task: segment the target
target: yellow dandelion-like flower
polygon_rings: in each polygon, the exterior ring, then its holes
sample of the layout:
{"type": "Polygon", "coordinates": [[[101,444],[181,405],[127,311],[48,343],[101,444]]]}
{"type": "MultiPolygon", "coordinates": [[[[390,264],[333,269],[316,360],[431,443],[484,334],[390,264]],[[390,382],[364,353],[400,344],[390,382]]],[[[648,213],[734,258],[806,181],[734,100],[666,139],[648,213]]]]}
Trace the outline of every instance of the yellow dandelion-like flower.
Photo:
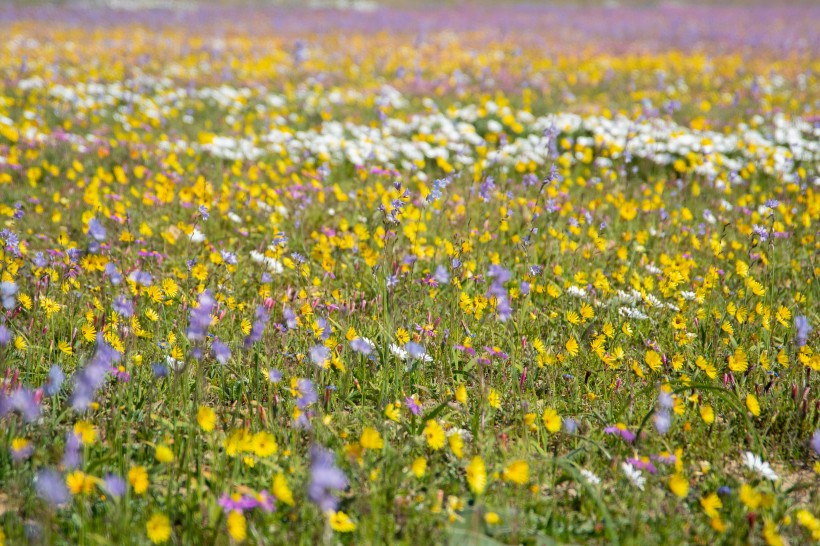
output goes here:
{"type": "Polygon", "coordinates": [[[335,531],[343,533],[351,532],[356,529],[356,525],[348,515],[342,511],[334,512],[329,512],[329,521],[331,528],[335,531]]]}
{"type": "Polygon", "coordinates": [[[169,518],[163,514],[155,513],[148,521],[146,525],[146,529],[149,540],[154,544],[158,544],[166,542],[171,536],[172,530],[169,518]]]}
{"type": "Polygon", "coordinates": [[[379,450],[384,447],[384,441],[377,430],[372,427],[365,427],[362,432],[360,438],[360,444],[364,449],[379,450]]]}
{"type": "Polygon", "coordinates": [[[197,421],[201,429],[206,432],[210,432],[215,429],[216,421],[216,416],[215,412],[212,408],[205,406],[200,406],[197,412],[197,421]]]}
{"type": "Polygon", "coordinates": [[[761,411],[760,405],[755,395],[751,393],[747,395],[745,402],[747,409],[751,412],[753,416],[757,417],[760,415],[761,411]]]}
{"type": "Polygon", "coordinates": [[[523,460],[517,460],[507,465],[504,469],[502,475],[503,479],[521,485],[526,484],[529,480],[529,466],[527,462],[523,460]]]}
{"type": "Polygon", "coordinates": [[[444,446],[446,437],[444,430],[435,420],[428,420],[424,429],[424,434],[429,447],[434,450],[439,450],[444,446]]]}

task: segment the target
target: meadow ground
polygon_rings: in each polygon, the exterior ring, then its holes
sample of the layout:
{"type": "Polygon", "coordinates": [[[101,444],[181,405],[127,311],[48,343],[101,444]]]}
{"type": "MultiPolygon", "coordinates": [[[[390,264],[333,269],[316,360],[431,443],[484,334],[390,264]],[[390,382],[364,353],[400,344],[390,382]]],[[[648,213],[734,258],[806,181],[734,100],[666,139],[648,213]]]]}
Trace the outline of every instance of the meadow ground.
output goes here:
{"type": "Polygon", "coordinates": [[[438,7],[352,11],[224,7],[135,11],[18,5],[0,7],[0,537],[3,544],[578,544],[805,544],[820,540],[820,282],[820,7],[438,7]]]}

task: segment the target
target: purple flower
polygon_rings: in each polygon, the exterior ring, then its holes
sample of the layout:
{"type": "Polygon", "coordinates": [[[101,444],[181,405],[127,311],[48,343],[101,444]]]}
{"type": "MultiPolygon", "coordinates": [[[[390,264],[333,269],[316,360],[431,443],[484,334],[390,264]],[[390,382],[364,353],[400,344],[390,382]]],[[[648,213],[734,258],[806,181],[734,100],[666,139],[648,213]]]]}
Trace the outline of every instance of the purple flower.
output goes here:
{"type": "Polygon", "coordinates": [[[50,469],[39,470],[35,477],[34,484],[37,495],[51,505],[56,506],[66,503],[69,497],[69,493],[62,475],[57,471],[50,469]]]}
{"type": "Polygon", "coordinates": [[[284,310],[284,316],[286,323],[288,329],[295,329],[297,326],[296,315],[290,307],[286,307],[284,310]]]}
{"type": "Polygon", "coordinates": [[[311,478],[308,488],[308,497],[313,502],[324,512],[337,509],[338,499],[335,494],[335,490],[344,490],[348,485],[348,481],[345,475],[335,464],[335,455],[330,451],[314,444],[310,451],[311,463],[310,470],[311,478]]]}
{"type": "Polygon", "coordinates": [[[445,267],[441,265],[438,265],[434,274],[433,277],[439,284],[445,284],[449,282],[450,278],[449,273],[445,267]]]}
{"type": "Polygon", "coordinates": [[[109,495],[114,498],[120,498],[126,493],[126,484],[124,479],[117,474],[109,473],[104,477],[103,482],[104,488],[109,495]]]}
{"type": "Polygon", "coordinates": [[[330,352],[328,348],[322,345],[314,345],[309,351],[309,355],[311,360],[316,366],[320,367],[324,367],[326,363],[330,357],[330,352]]]}
{"type": "Polygon", "coordinates": [[[208,220],[210,215],[209,216],[208,208],[204,205],[200,205],[198,209],[198,211],[201,217],[206,221],[208,220]]]}
{"type": "Polygon", "coordinates": [[[374,348],[374,344],[369,339],[358,337],[350,341],[350,346],[354,351],[362,354],[366,356],[372,352],[374,348]]]}
{"type": "Polygon", "coordinates": [[[18,289],[17,285],[12,282],[5,281],[0,283],[0,299],[2,299],[2,304],[5,309],[11,309],[15,307],[16,303],[16,296],[18,289]]]}
{"type": "Polygon", "coordinates": [[[121,295],[116,298],[113,304],[113,310],[120,315],[126,318],[130,318],[133,313],[133,305],[131,301],[125,297],[121,295]]]}
{"type": "Polygon", "coordinates": [[[416,402],[414,398],[408,396],[405,398],[405,402],[410,410],[414,415],[419,415],[421,410],[420,406],[416,402]]]}
{"type": "Polygon", "coordinates": [[[256,499],[248,495],[242,495],[238,494],[230,495],[226,493],[221,496],[218,502],[223,509],[228,512],[233,511],[237,511],[241,512],[255,508],[258,503],[256,499]]]}
{"type": "Polygon", "coordinates": [[[423,359],[427,355],[426,350],[423,345],[419,344],[415,342],[409,342],[405,345],[405,349],[410,357],[413,359],[423,359]]]}
{"type": "Polygon", "coordinates": [[[5,324],[0,324],[0,346],[6,346],[11,340],[11,331],[7,328],[5,324]]]}
{"type": "Polygon", "coordinates": [[[26,388],[19,388],[7,395],[3,390],[0,390],[0,418],[13,411],[17,411],[22,416],[24,421],[29,423],[37,419],[40,413],[40,406],[34,392],[26,388]]]}
{"type": "Polygon", "coordinates": [[[139,270],[135,270],[130,273],[128,277],[130,280],[136,284],[144,286],[151,286],[153,282],[153,278],[150,273],[139,270]]]}
{"type": "Polygon", "coordinates": [[[190,341],[204,341],[212,320],[211,315],[215,307],[216,302],[209,290],[205,290],[199,295],[197,307],[191,309],[188,329],[186,335],[190,341]]]}
{"type": "Polygon", "coordinates": [[[564,418],[562,422],[563,428],[566,433],[571,435],[576,433],[578,428],[578,424],[574,419],[570,418],[564,418]]]}
{"type": "Polygon", "coordinates": [[[814,433],[811,440],[810,444],[813,450],[820,456],[820,429],[817,429],[814,433]]]}
{"type": "Polygon", "coordinates": [[[253,324],[250,334],[246,338],[244,342],[244,347],[248,349],[255,343],[261,340],[266,325],[269,318],[268,314],[264,307],[259,306],[256,311],[256,320],[253,324]]]}
{"type": "Polygon", "coordinates": [[[806,345],[808,336],[813,329],[809,324],[808,320],[806,316],[801,315],[795,317],[796,343],[798,347],[802,347],[806,345]]]}
{"type": "Polygon", "coordinates": [[[642,470],[647,470],[649,473],[654,474],[658,471],[651,461],[645,461],[641,459],[635,458],[628,458],[627,460],[629,464],[630,464],[637,469],[642,470]]]}
{"type": "Polygon", "coordinates": [[[296,404],[301,410],[305,410],[309,406],[317,401],[318,397],[313,382],[308,379],[298,379],[296,390],[296,404]]]}
{"type": "Polygon", "coordinates": [[[80,453],[81,443],[80,438],[72,429],[66,433],[66,443],[63,456],[61,463],[66,469],[73,469],[79,467],[81,462],[81,451],[80,453]]]}
{"type": "Polygon", "coordinates": [[[272,368],[268,370],[268,379],[273,383],[277,383],[281,381],[282,377],[282,372],[276,369],[272,368]]]}
{"type": "Polygon", "coordinates": [[[656,413],[653,420],[656,428],[659,434],[664,435],[667,433],[671,426],[671,417],[668,411],[662,409],[656,413]]]}
{"type": "Polygon", "coordinates": [[[74,390],[71,397],[71,406],[78,411],[83,411],[91,404],[98,390],[105,380],[107,372],[120,360],[121,356],[117,351],[107,344],[101,334],[97,335],[97,348],[94,355],[86,366],[74,375],[74,390]]]}
{"type": "Polygon", "coordinates": [[[47,396],[54,396],[59,392],[65,379],[65,375],[60,367],[56,364],[51,366],[44,386],[44,391],[47,396]]]}
{"type": "Polygon", "coordinates": [[[108,262],[105,266],[105,273],[113,285],[119,285],[122,281],[122,275],[118,271],[116,267],[113,262],[108,262]]]}
{"type": "Polygon", "coordinates": [[[36,268],[44,268],[48,263],[44,256],[45,255],[41,252],[37,252],[35,256],[32,261],[36,268]]]}
{"type": "Polygon", "coordinates": [[[604,433],[621,436],[626,442],[632,443],[635,439],[635,434],[630,431],[623,425],[617,424],[605,428],[604,433]]]}
{"type": "Polygon", "coordinates": [[[14,462],[19,462],[27,459],[33,454],[34,450],[34,445],[28,440],[23,446],[18,449],[11,448],[10,451],[11,457],[14,462]]]}
{"type": "Polygon", "coordinates": [[[152,366],[152,370],[156,379],[167,377],[169,373],[169,370],[167,366],[160,363],[153,363],[152,366]]]}
{"type": "Polygon", "coordinates": [[[214,357],[220,364],[225,365],[231,357],[231,353],[230,349],[227,344],[224,343],[215,337],[212,342],[211,347],[214,357]]]}
{"type": "Polygon", "coordinates": [[[96,241],[101,242],[106,239],[106,230],[102,225],[96,218],[92,218],[89,222],[87,234],[96,241]]]}

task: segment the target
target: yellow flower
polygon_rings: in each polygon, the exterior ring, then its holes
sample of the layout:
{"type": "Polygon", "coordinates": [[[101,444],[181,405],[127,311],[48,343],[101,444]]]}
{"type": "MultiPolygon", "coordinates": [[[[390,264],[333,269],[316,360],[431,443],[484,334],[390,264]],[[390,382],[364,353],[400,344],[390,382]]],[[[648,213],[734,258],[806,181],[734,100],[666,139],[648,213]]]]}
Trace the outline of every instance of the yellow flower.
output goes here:
{"type": "Polygon", "coordinates": [[[400,418],[400,414],[396,405],[390,402],[385,409],[385,416],[389,419],[395,422],[399,422],[400,418]]]}
{"type": "Polygon", "coordinates": [[[136,494],[143,494],[147,490],[149,483],[148,475],[144,466],[136,466],[128,471],[128,480],[136,494]]]}
{"type": "Polygon", "coordinates": [[[360,438],[360,444],[364,449],[379,450],[384,447],[384,441],[377,430],[372,427],[365,427],[362,432],[360,438]]]}
{"type": "Polygon", "coordinates": [[[756,510],[763,500],[761,494],[752,487],[747,484],[743,484],[740,489],[739,493],[739,497],[742,503],[750,510],[756,510]]]}
{"type": "Polygon", "coordinates": [[[445,440],[445,433],[441,426],[434,420],[428,420],[425,427],[424,432],[428,446],[434,450],[439,450],[444,446],[445,440]]]}
{"type": "Polygon", "coordinates": [[[517,460],[507,465],[503,472],[503,477],[505,481],[511,481],[520,485],[526,484],[529,480],[529,466],[527,462],[522,460],[517,460]]]}
{"type": "Polygon", "coordinates": [[[542,418],[544,425],[549,432],[553,433],[557,433],[561,428],[562,421],[557,411],[551,408],[547,408],[544,412],[542,418]]]}
{"type": "Polygon", "coordinates": [[[653,350],[648,350],[645,355],[645,362],[652,370],[656,372],[660,371],[662,364],[662,360],[660,354],[653,350]]]}
{"type": "Polygon", "coordinates": [[[731,371],[739,373],[745,373],[749,366],[748,359],[745,353],[741,347],[737,347],[732,355],[729,356],[728,361],[728,366],[731,371]]]}
{"type": "Polygon", "coordinates": [[[274,436],[265,431],[261,431],[253,435],[251,442],[251,450],[259,457],[269,457],[278,451],[278,446],[274,436]]]}
{"type": "Polygon", "coordinates": [[[345,533],[354,531],[356,528],[355,524],[348,515],[341,511],[335,512],[330,511],[328,515],[331,528],[335,531],[345,533]]]}
{"type": "Polygon", "coordinates": [[[700,414],[703,420],[707,424],[711,424],[715,421],[715,416],[713,408],[709,404],[705,404],[700,407],[700,414]]]}
{"type": "Polygon", "coordinates": [[[83,444],[88,445],[93,444],[96,439],[96,431],[93,425],[85,421],[78,421],[73,428],[74,432],[80,439],[83,444]]]}
{"type": "Polygon", "coordinates": [[[67,341],[61,341],[58,345],[60,351],[69,356],[73,355],[73,349],[71,343],[67,341]]]}
{"type": "Polygon", "coordinates": [[[161,444],[156,447],[155,452],[155,457],[158,462],[163,463],[168,463],[173,462],[174,458],[173,452],[167,445],[161,444]]]}
{"type": "Polygon", "coordinates": [[[163,514],[155,513],[148,521],[146,525],[147,534],[150,541],[155,544],[165,543],[170,537],[172,531],[169,518],[163,514]]]}
{"type": "Polygon", "coordinates": [[[572,337],[566,342],[565,347],[566,351],[572,356],[577,356],[579,349],[579,343],[574,339],[576,338],[572,337]]]}
{"type": "Polygon", "coordinates": [[[414,460],[412,464],[411,469],[414,475],[419,479],[423,477],[426,471],[427,465],[427,460],[423,457],[419,457],[414,460]]]}
{"type": "Polygon", "coordinates": [[[287,483],[286,479],[281,472],[274,477],[272,490],[276,498],[285,504],[294,507],[295,503],[292,492],[287,483]]]}
{"type": "Polygon", "coordinates": [[[759,403],[755,395],[751,393],[747,395],[745,402],[748,409],[755,417],[759,416],[761,411],[759,403]]]}
{"type": "Polygon", "coordinates": [[[722,502],[719,497],[716,493],[711,493],[711,494],[700,499],[700,503],[705,513],[711,518],[715,518],[719,517],[719,509],[723,507],[722,502]]]}
{"type": "Polygon", "coordinates": [[[485,521],[488,525],[495,525],[499,523],[500,522],[500,518],[498,514],[494,512],[487,512],[484,517],[485,521]]]}
{"type": "Polygon", "coordinates": [[[461,459],[463,456],[463,448],[464,442],[462,438],[460,433],[454,432],[448,436],[448,442],[451,449],[457,458],[461,459]]]}
{"type": "Polygon", "coordinates": [[[496,389],[490,388],[487,397],[488,403],[492,408],[496,409],[500,409],[501,405],[500,404],[500,395],[496,389]]]}
{"type": "Polygon", "coordinates": [[[216,420],[216,415],[213,409],[206,406],[200,406],[197,413],[197,421],[202,430],[206,432],[211,432],[215,428],[216,420]]]}
{"type": "Polygon", "coordinates": [[[227,524],[228,532],[232,539],[238,542],[241,542],[245,540],[247,536],[247,524],[246,519],[242,512],[237,510],[232,510],[227,517],[227,524]]]}
{"type": "Polygon", "coordinates": [[[96,482],[96,479],[79,470],[69,473],[66,477],[66,484],[72,495],[87,494],[91,492],[96,482]]]}
{"type": "Polygon", "coordinates": [[[462,384],[457,387],[455,393],[455,398],[457,402],[463,405],[467,404],[468,396],[466,387],[462,384]]]}
{"type": "Polygon", "coordinates": [[[670,477],[668,484],[670,489],[674,494],[680,498],[686,497],[689,491],[689,483],[687,479],[680,474],[675,474],[670,477]]]}
{"type": "Polygon", "coordinates": [[[468,465],[466,471],[468,485],[473,492],[479,495],[483,493],[487,484],[486,468],[483,459],[479,456],[475,456],[468,465]]]}

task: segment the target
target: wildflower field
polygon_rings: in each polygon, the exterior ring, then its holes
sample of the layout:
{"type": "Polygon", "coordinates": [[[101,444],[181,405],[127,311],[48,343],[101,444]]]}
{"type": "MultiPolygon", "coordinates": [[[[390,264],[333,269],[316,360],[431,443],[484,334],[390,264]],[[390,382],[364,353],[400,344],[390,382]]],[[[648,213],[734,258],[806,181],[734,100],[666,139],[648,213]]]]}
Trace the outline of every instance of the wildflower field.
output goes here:
{"type": "Polygon", "coordinates": [[[0,6],[0,499],[0,544],[527,544],[811,544],[820,536],[820,7],[545,7],[502,5],[351,10],[210,6],[173,11],[31,6],[0,6]]]}

